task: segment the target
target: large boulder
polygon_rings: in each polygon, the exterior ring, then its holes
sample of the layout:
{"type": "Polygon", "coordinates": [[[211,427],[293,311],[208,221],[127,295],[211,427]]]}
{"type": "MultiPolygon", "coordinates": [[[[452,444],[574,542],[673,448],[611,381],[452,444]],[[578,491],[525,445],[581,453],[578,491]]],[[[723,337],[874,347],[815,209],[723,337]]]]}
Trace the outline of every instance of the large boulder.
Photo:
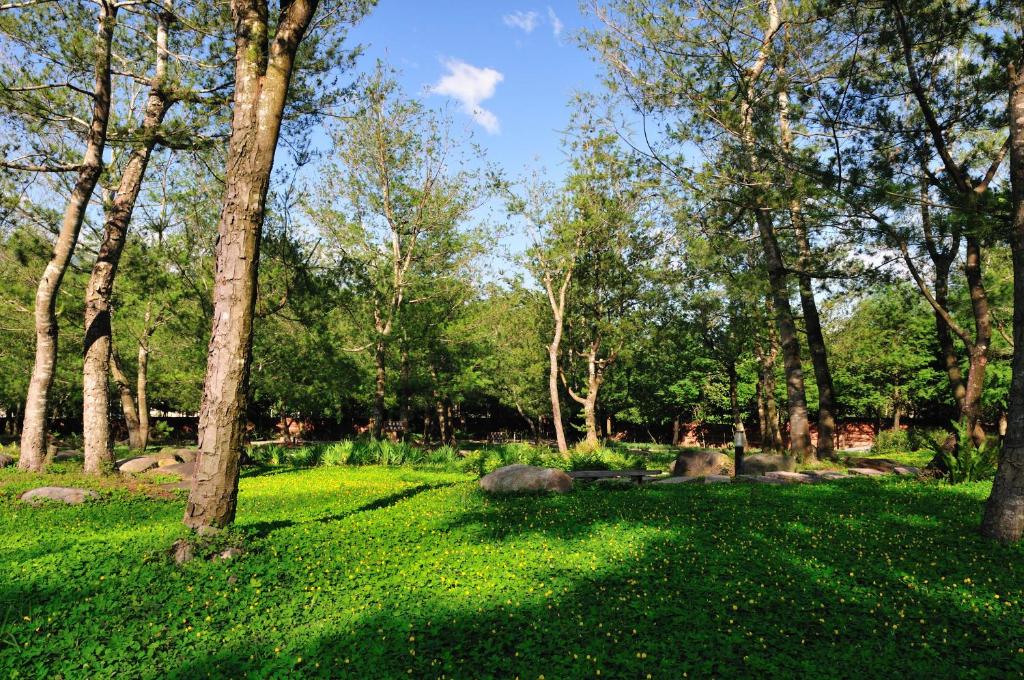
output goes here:
{"type": "Polygon", "coordinates": [[[14,464],[14,458],[8,455],[4,454],[0,454],[0,468],[4,468],[10,466],[14,464]]]}
{"type": "Polygon", "coordinates": [[[180,448],[164,447],[157,455],[158,459],[164,460],[170,458],[175,458],[177,462],[188,463],[194,462],[198,453],[197,449],[180,448]]]}
{"type": "Polygon", "coordinates": [[[796,461],[794,457],[774,454],[756,454],[744,457],[742,468],[742,473],[746,474],[763,475],[769,472],[794,472],[796,469],[796,461]]]}
{"type": "Polygon", "coordinates": [[[565,492],[572,489],[573,481],[563,470],[516,464],[499,468],[480,479],[480,487],[487,493],[511,493],[544,491],[565,492]]]}
{"type": "Polygon", "coordinates": [[[158,465],[158,461],[155,457],[147,456],[143,456],[126,460],[118,464],[118,469],[121,473],[130,474],[142,473],[158,465]]]}
{"type": "Polygon", "coordinates": [[[69,504],[82,504],[86,499],[99,497],[97,493],[90,490],[77,488],[59,487],[42,487],[27,491],[20,496],[21,500],[30,504],[37,505],[47,500],[60,501],[69,504]]]}
{"type": "Polygon", "coordinates": [[[733,462],[729,457],[722,453],[711,451],[687,451],[679,454],[670,467],[671,476],[694,477],[701,477],[709,475],[731,475],[733,471],[733,462]]]}
{"type": "Polygon", "coordinates": [[[195,469],[195,462],[188,462],[186,463],[179,463],[162,466],[149,470],[148,474],[163,475],[174,475],[186,480],[192,479],[195,469]]]}

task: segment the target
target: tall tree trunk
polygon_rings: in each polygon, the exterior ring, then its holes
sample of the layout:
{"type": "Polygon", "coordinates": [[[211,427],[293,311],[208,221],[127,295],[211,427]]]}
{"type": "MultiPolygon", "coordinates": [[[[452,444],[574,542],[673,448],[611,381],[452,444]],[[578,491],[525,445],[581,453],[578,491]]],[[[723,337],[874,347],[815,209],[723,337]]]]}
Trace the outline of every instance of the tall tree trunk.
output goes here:
{"type": "Polygon", "coordinates": [[[782,352],[786,379],[790,436],[790,451],[801,461],[813,461],[815,456],[810,446],[809,424],[799,340],[790,302],[786,272],[769,210],[759,207],[755,214],[764,255],[782,352]]]}
{"type": "Polygon", "coordinates": [[[981,250],[980,241],[975,229],[966,237],[965,271],[975,324],[975,337],[973,346],[969,348],[969,370],[965,392],[962,417],[967,421],[968,430],[975,444],[980,445],[986,440],[982,422],[981,403],[992,333],[991,318],[987,296],[982,277],[981,250]]]}
{"type": "MultiPolygon", "coordinates": [[[[940,358],[945,370],[950,388],[958,413],[962,418],[966,391],[959,359],[955,348],[953,336],[948,326],[939,312],[933,309],[935,319],[940,358]]],[[[942,307],[948,309],[948,280],[951,260],[942,260],[936,261],[933,257],[933,263],[935,271],[935,300],[942,307]]]]}
{"type": "Polygon", "coordinates": [[[1012,217],[1011,244],[1014,278],[1013,355],[1007,428],[996,476],[985,509],[981,530],[984,536],[1006,543],[1019,541],[1024,535],[1024,70],[1019,71],[1012,64],[1009,69],[1009,103],[1011,206],[1012,217]]]}
{"type": "Polygon", "coordinates": [[[317,0],[296,0],[283,4],[275,33],[271,39],[267,0],[231,0],[236,40],[235,79],[232,125],[225,176],[225,193],[218,229],[212,329],[200,417],[199,450],[193,482],[183,520],[186,525],[199,532],[228,525],[234,520],[237,501],[237,487],[251,359],[253,317],[256,297],[259,248],[267,194],[286,99],[296,53],[317,6],[317,0]]]}
{"type": "Polygon", "coordinates": [[[156,65],[147,100],[141,133],[142,144],[132,151],[105,220],[103,236],[86,290],[85,305],[85,333],[83,367],[83,420],[84,472],[94,474],[113,469],[113,444],[109,429],[110,415],[108,380],[111,346],[111,324],[110,305],[114,282],[120,258],[123,251],[132,214],[157,137],[157,132],[171,103],[166,90],[168,16],[172,8],[172,0],[165,0],[162,11],[157,13],[158,23],[156,39],[157,51],[156,65]]]}
{"type": "Polygon", "coordinates": [[[129,437],[129,446],[131,450],[140,451],[145,450],[146,440],[142,437],[138,411],[127,376],[124,372],[119,357],[116,352],[112,352],[110,362],[111,373],[118,391],[129,437]]]}
{"type": "Polygon", "coordinates": [[[56,366],[58,341],[58,326],[55,311],[57,295],[74,251],[89,202],[103,169],[103,159],[111,102],[111,43],[116,20],[117,6],[108,0],[98,0],[99,11],[96,35],[92,118],[87,138],[87,145],[78,175],[64,213],[62,223],[49,260],[38,285],[35,300],[34,317],[36,342],[34,363],[25,404],[20,450],[19,468],[37,472],[44,467],[46,455],[46,435],[49,398],[56,366]]]}
{"type": "Polygon", "coordinates": [[[779,351],[777,337],[774,329],[769,326],[767,330],[768,343],[766,348],[758,349],[758,358],[760,366],[760,372],[758,384],[759,394],[759,413],[761,432],[762,448],[769,450],[783,450],[783,441],[779,425],[778,411],[775,396],[776,383],[775,362],[779,351]]]}
{"type": "MultiPolygon", "coordinates": [[[[810,274],[812,257],[809,235],[800,200],[795,197],[790,203],[790,212],[798,253],[799,266],[798,285],[808,344],[818,392],[818,424],[817,457],[824,459],[834,458],[835,405],[834,400],[834,388],[819,313],[814,295],[813,280],[810,274]]],[[[778,94],[779,104],[780,133],[783,149],[786,154],[792,153],[793,138],[790,126],[788,93],[784,90],[778,94]]]]}
{"type": "Polygon", "coordinates": [[[408,424],[411,418],[411,392],[410,375],[411,371],[408,342],[408,339],[403,337],[400,358],[399,397],[400,402],[399,407],[399,417],[408,429],[408,424]]]}
{"type": "Polygon", "coordinates": [[[371,436],[376,439],[381,439],[385,416],[386,374],[386,344],[383,338],[378,338],[375,347],[374,355],[375,369],[375,386],[372,419],[371,436]]]}
{"type": "Polygon", "coordinates": [[[563,320],[560,314],[556,313],[554,320],[554,332],[552,341],[548,347],[549,367],[548,383],[553,422],[558,450],[564,455],[568,453],[568,448],[564,432],[561,410],[559,387],[559,361],[560,345],[563,329],[563,320]]]}
{"type": "Polygon", "coordinates": [[[746,181],[755,186],[752,205],[763,252],[783,355],[787,388],[791,452],[801,461],[815,459],[810,446],[809,428],[804,381],[799,342],[789,297],[788,278],[774,226],[772,211],[768,204],[768,187],[762,186],[764,180],[758,176],[763,170],[755,150],[754,103],[758,98],[755,86],[769,60],[772,40],[781,27],[781,17],[776,0],[767,0],[767,26],[756,60],[746,71],[746,89],[740,93],[741,137],[746,156],[746,181]]]}
{"type": "Polygon", "coordinates": [[[673,419],[672,440],[672,446],[678,446],[679,444],[681,433],[681,420],[679,415],[675,415],[673,419]]]}
{"type": "MultiPolygon", "coordinates": [[[[139,438],[140,450],[144,451],[148,445],[150,429],[149,421],[150,415],[148,403],[148,383],[149,337],[148,330],[140,340],[138,349],[137,368],[137,387],[136,391],[138,406],[139,438]]],[[[148,326],[149,316],[147,311],[146,320],[148,326]]]]}

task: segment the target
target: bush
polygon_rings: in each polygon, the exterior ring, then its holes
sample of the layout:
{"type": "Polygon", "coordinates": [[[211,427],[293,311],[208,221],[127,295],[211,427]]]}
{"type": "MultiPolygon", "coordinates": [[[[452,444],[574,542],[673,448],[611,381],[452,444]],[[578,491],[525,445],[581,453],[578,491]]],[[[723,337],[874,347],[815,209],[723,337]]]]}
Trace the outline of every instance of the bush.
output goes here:
{"type": "Polygon", "coordinates": [[[911,427],[907,432],[910,450],[915,451],[929,451],[941,449],[951,434],[944,428],[911,427]]]}
{"type": "Polygon", "coordinates": [[[422,462],[431,465],[450,465],[454,463],[458,460],[458,450],[454,447],[450,445],[444,445],[426,453],[423,457],[422,462]]]}
{"type": "Polygon", "coordinates": [[[882,431],[877,434],[871,448],[871,453],[875,455],[898,454],[908,452],[912,450],[910,442],[910,438],[906,430],[888,429],[882,431]]]}
{"type": "Polygon", "coordinates": [[[282,446],[275,444],[261,446],[253,446],[249,447],[247,452],[249,457],[256,463],[264,465],[279,465],[285,458],[286,451],[282,446]]]}
{"type": "Polygon", "coordinates": [[[984,481],[994,478],[998,465],[999,445],[997,439],[990,438],[979,445],[975,445],[970,437],[965,420],[954,424],[958,442],[956,455],[940,446],[935,449],[942,459],[947,470],[946,479],[951,485],[969,482],[984,481]]]}
{"type": "Polygon", "coordinates": [[[322,445],[323,449],[320,458],[320,464],[326,466],[335,466],[344,465],[348,463],[353,451],[353,442],[349,440],[322,445]]]}

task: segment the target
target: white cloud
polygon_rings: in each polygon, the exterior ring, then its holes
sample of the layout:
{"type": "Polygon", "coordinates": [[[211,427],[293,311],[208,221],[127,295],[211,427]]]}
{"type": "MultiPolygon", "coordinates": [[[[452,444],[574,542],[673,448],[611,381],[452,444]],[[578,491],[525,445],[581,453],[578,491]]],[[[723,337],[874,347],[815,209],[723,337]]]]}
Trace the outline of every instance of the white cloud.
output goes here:
{"type": "Polygon", "coordinates": [[[500,132],[500,124],[496,115],[492,112],[480,106],[481,102],[494,96],[496,85],[504,79],[503,73],[491,68],[480,68],[457,59],[447,59],[444,64],[448,71],[430,90],[432,93],[450,96],[459,102],[463,111],[469,115],[489,133],[494,134],[500,132]]]}
{"type": "Polygon", "coordinates": [[[517,28],[522,30],[527,33],[531,33],[537,25],[538,21],[538,14],[534,11],[523,12],[519,11],[505,15],[502,18],[505,25],[512,28],[517,28]]]}
{"type": "Polygon", "coordinates": [[[547,6],[547,11],[548,17],[552,30],[553,34],[556,38],[559,37],[564,27],[564,25],[551,6],[547,6]]]}

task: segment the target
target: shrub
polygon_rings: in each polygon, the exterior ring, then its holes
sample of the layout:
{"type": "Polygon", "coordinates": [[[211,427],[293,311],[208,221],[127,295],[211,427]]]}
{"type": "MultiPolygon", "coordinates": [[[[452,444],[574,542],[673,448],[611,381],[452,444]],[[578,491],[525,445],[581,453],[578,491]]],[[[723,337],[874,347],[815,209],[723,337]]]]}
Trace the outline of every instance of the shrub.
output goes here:
{"type": "Polygon", "coordinates": [[[320,457],[320,464],[326,466],[335,466],[344,465],[348,463],[353,451],[353,443],[350,439],[345,441],[337,442],[323,445],[323,450],[320,457]]]}
{"type": "Polygon", "coordinates": [[[279,465],[285,457],[285,450],[282,446],[275,444],[260,446],[250,446],[247,452],[249,456],[254,462],[264,465],[279,465]]]}
{"type": "Polygon", "coordinates": [[[644,465],[637,457],[624,452],[605,448],[578,450],[572,451],[566,470],[616,470],[640,468],[644,465]]]}
{"type": "Polygon", "coordinates": [[[876,436],[871,448],[871,453],[877,455],[896,454],[908,452],[912,450],[908,433],[904,430],[890,429],[879,432],[876,436]]]}
{"type": "Polygon", "coordinates": [[[941,449],[951,434],[944,428],[911,427],[907,432],[910,450],[915,451],[929,451],[941,449]]]}
{"type": "Polygon", "coordinates": [[[432,465],[450,465],[456,462],[458,458],[458,450],[454,447],[450,445],[444,445],[424,454],[421,462],[432,465]]]}
{"type": "Polygon", "coordinates": [[[971,438],[965,421],[954,424],[958,442],[956,454],[937,446],[936,450],[941,457],[947,470],[946,480],[951,484],[991,480],[995,475],[998,464],[999,446],[998,441],[991,438],[976,446],[971,438]]]}

